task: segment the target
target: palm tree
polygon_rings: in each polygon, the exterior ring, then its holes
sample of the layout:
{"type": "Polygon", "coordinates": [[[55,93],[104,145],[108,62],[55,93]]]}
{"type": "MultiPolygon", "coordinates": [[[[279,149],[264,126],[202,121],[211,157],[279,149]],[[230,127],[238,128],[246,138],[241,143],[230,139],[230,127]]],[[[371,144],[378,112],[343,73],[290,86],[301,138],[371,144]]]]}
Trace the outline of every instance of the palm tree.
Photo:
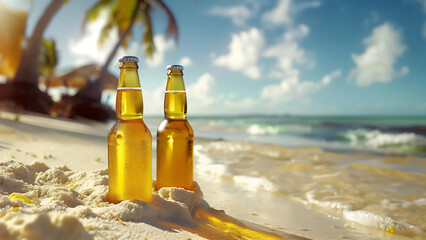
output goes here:
{"type": "Polygon", "coordinates": [[[27,46],[21,56],[19,64],[13,80],[9,86],[8,91],[10,95],[9,97],[16,103],[23,106],[26,110],[31,110],[43,113],[48,113],[53,102],[48,95],[40,91],[38,87],[39,71],[39,67],[40,45],[41,47],[43,33],[46,28],[53,17],[64,3],[67,0],[52,0],[38,21],[31,37],[28,42],[27,46]]]}
{"type": "Polygon", "coordinates": [[[157,5],[163,10],[168,18],[168,27],[166,33],[168,36],[172,34],[176,41],[178,40],[178,28],[174,17],[172,13],[165,3],[161,0],[100,0],[87,11],[83,22],[83,26],[90,21],[97,19],[102,11],[108,10],[108,19],[105,25],[103,26],[99,40],[100,46],[105,41],[110,31],[116,27],[118,28],[119,40],[111,51],[100,72],[99,77],[96,81],[90,83],[76,94],[71,101],[73,112],[69,115],[82,115],[85,117],[99,119],[101,116],[95,116],[91,113],[97,112],[98,115],[100,111],[91,111],[87,108],[106,108],[100,103],[104,83],[104,79],[108,72],[108,67],[115,56],[120,46],[127,47],[128,41],[132,34],[132,28],[137,21],[141,21],[145,27],[142,43],[144,47],[147,56],[151,58],[155,48],[153,37],[153,29],[151,19],[151,12],[157,5]]]}

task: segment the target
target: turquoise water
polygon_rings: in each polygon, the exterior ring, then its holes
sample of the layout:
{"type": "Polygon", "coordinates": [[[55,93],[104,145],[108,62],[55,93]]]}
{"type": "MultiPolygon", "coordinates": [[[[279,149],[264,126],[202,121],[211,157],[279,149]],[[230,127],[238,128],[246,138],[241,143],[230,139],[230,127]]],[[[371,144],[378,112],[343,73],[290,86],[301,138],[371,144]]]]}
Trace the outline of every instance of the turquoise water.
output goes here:
{"type": "Polygon", "coordinates": [[[199,135],[209,138],[221,138],[227,140],[248,140],[256,142],[271,143],[286,146],[319,146],[327,150],[344,151],[360,151],[397,154],[405,154],[426,155],[426,117],[382,117],[344,116],[320,116],[316,117],[310,116],[242,116],[238,117],[193,117],[189,119],[193,125],[199,127],[199,135]]]}

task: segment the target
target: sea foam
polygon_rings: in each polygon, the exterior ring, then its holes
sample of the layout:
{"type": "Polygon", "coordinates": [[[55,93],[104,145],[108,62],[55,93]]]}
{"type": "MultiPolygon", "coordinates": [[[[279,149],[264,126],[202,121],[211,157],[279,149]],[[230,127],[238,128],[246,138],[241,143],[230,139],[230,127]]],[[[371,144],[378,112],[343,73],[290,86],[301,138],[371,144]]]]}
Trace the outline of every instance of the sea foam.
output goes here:
{"type": "Polygon", "coordinates": [[[232,176],[232,173],[227,165],[223,164],[217,163],[210,157],[206,154],[202,153],[202,148],[204,148],[200,145],[195,145],[194,148],[194,155],[196,156],[197,160],[195,167],[196,167],[197,172],[202,173],[206,173],[221,177],[230,176],[232,176]]]}
{"type": "Polygon", "coordinates": [[[279,128],[277,127],[269,126],[263,127],[260,125],[256,124],[252,124],[247,128],[246,132],[252,135],[262,135],[269,134],[273,135],[274,134],[278,134],[279,132],[279,128]]]}
{"type": "Polygon", "coordinates": [[[347,210],[343,212],[343,216],[348,220],[358,224],[373,228],[380,229],[392,233],[397,233],[410,236],[413,235],[420,235],[424,233],[418,226],[412,225],[404,221],[396,221],[390,217],[386,217],[366,211],[360,210],[351,211],[347,210]]]}
{"type": "MultiPolygon", "coordinates": [[[[306,193],[306,197],[307,201],[302,201],[309,205],[319,207],[327,212],[332,213],[335,211],[342,215],[346,219],[354,223],[368,227],[379,229],[392,233],[397,233],[410,236],[413,235],[419,235],[423,234],[423,230],[418,226],[410,224],[405,221],[399,221],[395,220],[390,217],[384,216],[377,214],[364,210],[354,210],[352,204],[346,204],[330,199],[328,201],[320,200],[316,199],[317,191],[310,191],[306,193]]],[[[421,204],[421,200],[410,204],[421,204]]]]}
{"type": "Polygon", "coordinates": [[[406,146],[409,147],[426,146],[426,139],[424,136],[413,133],[385,133],[378,130],[371,130],[360,128],[362,129],[351,130],[347,131],[343,136],[344,138],[348,139],[351,145],[376,149],[395,147],[402,147],[406,146]]]}
{"type": "Polygon", "coordinates": [[[274,184],[270,181],[264,178],[260,177],[247,176],[241,175],[237,175],[239,176],[234,176],[233,179],[237,184],[241,184],[242,185],[246,188],[252,191],[256,191],[259,189],[265,190],[270,192],[274,192],[278,191],[278,189],[275,184],[274,184]]]}

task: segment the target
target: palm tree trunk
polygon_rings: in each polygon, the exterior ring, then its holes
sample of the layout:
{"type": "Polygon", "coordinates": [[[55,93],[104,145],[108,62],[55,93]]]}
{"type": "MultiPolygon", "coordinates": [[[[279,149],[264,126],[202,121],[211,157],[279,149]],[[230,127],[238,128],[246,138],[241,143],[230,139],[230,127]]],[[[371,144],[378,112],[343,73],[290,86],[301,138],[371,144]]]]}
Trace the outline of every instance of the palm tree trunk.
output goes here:
{"type": "MultiPolygon", "coordinates": [[[[136,20],[137,13],[140,7],[136,7],[133,12],[130,24],[120,37],[119,41],[116,44],[113,49],[110,53],[101,70],[98,79],[94,82],[85,86],[84,88],[79,91],[76,97],[85,97],[97,102],[100,102],[102,94],[104,84],[104,80],[108,72],[108,68],[111,62],[114,58],[119,48],[123,43],[125,39],[130,32],[136,20]]],[[[139,2],[138,4],[137,6],[139,6],[139,2]]]]}
{"type": "Polygon", "coordinates": [[[39,60],[40,46],[44,30],[45,30],[52,18],[60,8],[63,4],[65,0],[52,0],[37,23],[30,39],[26,48],[21,56],[19,65],[15,74],[14,81],[18,83],[26,83],[38,86],[39,66],[39,60]]]}

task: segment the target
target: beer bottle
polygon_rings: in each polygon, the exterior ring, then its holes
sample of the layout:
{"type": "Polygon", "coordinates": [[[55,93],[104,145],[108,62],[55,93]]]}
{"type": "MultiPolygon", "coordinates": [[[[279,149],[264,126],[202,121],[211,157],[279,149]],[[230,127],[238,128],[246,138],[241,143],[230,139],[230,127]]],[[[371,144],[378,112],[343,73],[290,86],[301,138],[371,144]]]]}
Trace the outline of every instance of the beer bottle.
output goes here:
{"type": "Polygon", "coordinates": [[[109,201],[112,203],[117,203],[123,200],[131,200],[150,201],[152,198],[152,137],[150,132],[143,120],[143,101],[141,88],[138,73],[138,58],[133,56],[125,56],[120,59],[120,70],[116,101],[116,122],[108,134],[108,164],[109,186],[109,201]]]}
{"type": "Polygon", "coordinates": [[[165,118],[158,128],[157,135],[157,172],[156,189],[163,187],[181,187],[189,190],[193,190],[193,140],[194,136],[193,131],[186,118],[187,110],[186,93],[183,78],[183,67],[179,65],[171,65],[167,67],[168,73],[168,77],[165,94],[164,109],[165,118]]]}

